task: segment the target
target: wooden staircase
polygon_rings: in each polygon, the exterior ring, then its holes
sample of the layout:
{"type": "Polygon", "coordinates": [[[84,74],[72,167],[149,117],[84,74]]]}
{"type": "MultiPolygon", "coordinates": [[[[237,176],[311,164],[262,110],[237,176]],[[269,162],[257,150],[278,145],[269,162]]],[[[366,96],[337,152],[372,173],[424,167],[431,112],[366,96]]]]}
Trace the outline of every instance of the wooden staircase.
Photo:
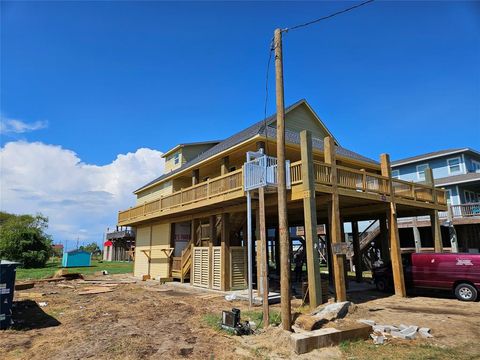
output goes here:
{"type": "Polygon", "coordinates": [[[179,279],[183,283],[185,280],[190,278],[190,273],[192,262],[192,252],[193,242],[194,241],[190,240],[187,245],[182,251],[181,257],[173,257],[171,275],[172,278],[179,279]]]}

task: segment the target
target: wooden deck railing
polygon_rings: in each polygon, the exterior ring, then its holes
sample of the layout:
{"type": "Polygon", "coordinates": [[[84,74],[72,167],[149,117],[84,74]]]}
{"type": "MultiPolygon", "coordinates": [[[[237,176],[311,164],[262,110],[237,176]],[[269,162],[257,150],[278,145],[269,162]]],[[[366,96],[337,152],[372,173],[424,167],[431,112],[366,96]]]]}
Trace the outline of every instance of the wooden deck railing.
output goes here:
{"type": "Polygon", "coordinates": [[[162,197],[160,198],[129,209],[124,211],[119,211],[118,218],[119,223],[137,218],[191,204],[200,201],[223,195],[243,188],[243,184],[242,169],[240,169],[207,181],[162,197]]]}
{"type": "MultiPolygon", "coordinates": [[[[163,211],[180,208],[201,201],[218,197],[219,201],[223,201],[222,195],[243,189],[243,168],[235,171],[206,181],[196,185],[173,193],[124,211],[119,211],[118,220],[120,224],[128,221],[155,214],[161,215],[163,211]]],[[[392,186],[395,197],[421,202],[436,203],[446,206],[446,196],[444,190],[436,189],[431,186],[395,179],[391,179],[378,174],[337,165],[338,187],[359,192],[390,196],[390,186],[392,186]]],[[[314,161],[314,176],[316,184],[331,185],[331,165],[314,161]]],[[[302,181],[302,165],[300,161],[290,164],[291,185],[299,185],[302,181]]],[[[471,212],[475,212],[478,207],[473,206],[471,212]]]]}
{"type": "Polygon", "coordinates": [[[452,213],[453,217],[471,217],[476,216],[480,217],[480,202],[476,202],[478,203],[463,204],[459,205],[451,205],[452,213]]]}
{"type": "MultiPolygon", "coordinates": [[[[441,189],[436,189],[425,184],[415,183],[397,179],[390,179],[381,175],[337,165],[337,172],[338,186],[341,188],[349,189],[361,192],[385,195],[390,195],[390,186],[392,186],[395,197],[424,202],[435,203],[435,196],[437,204],[446,205],[446,198],[445,191],[441,189]]],[[[331,183],[331,165],[320,162],[314,162],[314,175],[316,183],[330,185],[331,183]]],[[[302,163],[299,161],[291,164],[291,177],[292,185],[298,184],[302,182],[302,163]]]]}

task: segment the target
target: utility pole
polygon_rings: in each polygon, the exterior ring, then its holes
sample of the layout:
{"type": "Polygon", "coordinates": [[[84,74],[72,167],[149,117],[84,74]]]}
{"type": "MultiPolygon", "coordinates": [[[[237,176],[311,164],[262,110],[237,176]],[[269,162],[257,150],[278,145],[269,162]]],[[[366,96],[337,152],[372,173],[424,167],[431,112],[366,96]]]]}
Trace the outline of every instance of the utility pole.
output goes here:
{"type": "Polygon", "coordinates": [[[263,322],[264,328],[268,328],[269,324],[269,301],[268,296],[269,292],[268,277],[268,262],[267,258],[268,254],[267,239],[266,220],[265,215],[265,191],[264,187],[260,187],[258,191],[259,195],[259,209],[260,241],[261,251],[259,252],[261,256],[261,270],[262,288],[263,322]]]}
{"type": "Polygon", "coordinates": [[[283,67],[282,50],[282,38],[281,29],[275,29],[274,34],[275,72],[276,82],[277,132],[278,184],[278,210],[279,224],[281,268],[280,274],[281,290],[281,308],[282,326],[284,330],[291,331],[290,271],[291,273],[290,256],[290,241],[289,237],[287,213],[286,190],[285,151],[285,120],[284,97],[283,67]]]}

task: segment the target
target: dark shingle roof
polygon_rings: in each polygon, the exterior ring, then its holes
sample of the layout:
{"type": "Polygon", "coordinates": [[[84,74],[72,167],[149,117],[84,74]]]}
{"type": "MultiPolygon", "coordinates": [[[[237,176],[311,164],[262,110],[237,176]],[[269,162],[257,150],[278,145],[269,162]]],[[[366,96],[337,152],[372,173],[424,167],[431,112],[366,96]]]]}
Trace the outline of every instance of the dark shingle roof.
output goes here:
{"type": "Polygon", "coordinates": [[[449,149],[441,150],[424,154],[419,155],[398,160],[392,161],[391,165],[393,166],[397,166],[409,163],[428,159],[450,154],[467,151],[475,151],[469,148],[452,148],[454,149],[449,149]]]}
{"type": "MultiPolygon", "coordinates": [[[[164,174],[136,190],[135,193],[141,190],[180,172],[200,162],[243,142],[257,135],[262,135],[271,138],[276,138],[276,129],[269,126],[276,121],[276,113],[264,120],[262,120],[233,135],[202,153],[195,158],[182,165],[181,167],[168,173],[164,174]],[[265,131],[265,124],[268,126],[265,131]]],[[[341,147],[337,145],[336,153],[341,156],[378,165],[378,162],[341,147]]],[[[285,137],[286,143],[296,144],[300,144],[300,134],[286,129],[286,135],[285,137]]],[[[323,139],[313,138],[312,142],[314,148],[323,150],[323,139]]],[[[305,101],[303,98],[285,109],[285,114],[305,101]]]]}

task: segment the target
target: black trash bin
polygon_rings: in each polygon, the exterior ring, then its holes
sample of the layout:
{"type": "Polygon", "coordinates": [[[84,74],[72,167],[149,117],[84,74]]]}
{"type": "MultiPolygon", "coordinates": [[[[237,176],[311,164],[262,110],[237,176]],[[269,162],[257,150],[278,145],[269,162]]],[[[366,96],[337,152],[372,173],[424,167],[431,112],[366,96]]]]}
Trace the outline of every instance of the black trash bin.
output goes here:
{"type": "Polygon", "coordinates": [[[5,260],[0,260],[0,330],[7,329],[11,324],[12,305],[13,301],[15,283],[16,271],[16,267],[20,264],[18,263],[5,260]]]}

